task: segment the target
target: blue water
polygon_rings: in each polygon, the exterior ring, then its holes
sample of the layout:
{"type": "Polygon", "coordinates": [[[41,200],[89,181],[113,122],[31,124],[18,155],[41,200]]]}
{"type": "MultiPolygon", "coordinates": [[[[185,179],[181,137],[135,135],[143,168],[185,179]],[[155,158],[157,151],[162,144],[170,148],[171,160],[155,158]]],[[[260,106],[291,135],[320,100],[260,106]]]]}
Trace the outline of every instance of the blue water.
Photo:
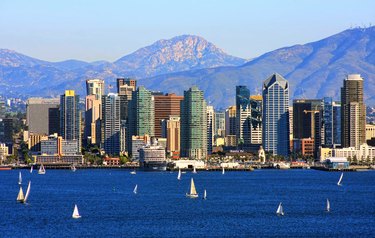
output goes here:
{"type": "Polygon", "coordinates": [[[0,171],[0,237],[7,237],[188,237],[273,237],[278,236],[339,237],[348,236],[375,237],[375,172],[344,173],[343,187],[336,186],[340,173],[309,170],[260,170],[252,172],[228,172],[224,175],[219,172],[203,172],[182,174],[182,181],[177,181],[177,172],[139,172],[135,175],[131,175],[128,170],[78,170],[74,173],[68,170],[47,170],[46,175],[31,174],[26,170],[22,170],[23,178],[23,189],[25,193],[28,179],[32,181],[31,191],[28,204],[20,204],[16,202],[18,190],[18,170],[0,171]],[[208,200],[186,198],[185,194],[188,190],[192,176],[200,196],[206,188],[208,200]],[[71,219],[74,204],[78,205],[82,219],[71,219]],[[275,213],[279,202],[283,202],[285,216],[279,218],[275,213]],[[324,212],[327,197],[331,203],[331,213],[324,212]],[[138,183],[138,195],[133,194],[133,188],[138,183]]]}

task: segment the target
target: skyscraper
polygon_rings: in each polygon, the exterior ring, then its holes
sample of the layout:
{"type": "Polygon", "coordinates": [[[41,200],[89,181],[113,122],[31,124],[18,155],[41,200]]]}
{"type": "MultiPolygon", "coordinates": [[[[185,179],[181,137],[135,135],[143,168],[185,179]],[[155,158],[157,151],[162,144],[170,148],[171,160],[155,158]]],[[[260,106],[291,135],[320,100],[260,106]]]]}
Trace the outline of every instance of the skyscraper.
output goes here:
{"type": "Polygon", "coordinates": [[[155,126],[154,125],[155,121],[154,108],[154,98],[152,95],[151,91],[148,90],[141,86],[136,89],[132,94],[132,99],[129,103],[128,114],[128,121],[129,121],[128,125],[129,137],[127,137],[128,142],[128,147],[129,147],[128,151],[132,151],[131,148],[131,136],[143,136],[145,135],[154,136],[154,130],[155,126]]]}
{"type": "Polygon", "coordinates": [[[224,137],[225,135],[225,112],[223,111],[215,111],[215,136],[218,137],[224,137]]]}
{"type": "Polygon", "coordinates": [[[277,155],[287,156],[289,153],[289,148],[290,144],[289,139],[289,85],[288,81],[279,74],[275,73],[265,80],[263,84],[263,132],[263,149],[277,155]]]}
{"type": "MultiPolygon", "coordinates": [[[[251,125],[251,144],[254,145],[261,145],[262,143],[262,111],[263,107],[262,104],[263,104],[261,95],[254,95],[250,96],[251,120],[250,118],[251,125]]],[[[258,152],[259,148],[255,147],[258,152]]]]}
{"type": "Polygon", "coordinates": [[[105,92],[105,87],[104,80],[98,79],[90,79],[86,80],[86,94],[89,95],[95,95],[96,97],[96,99],[100,100],[103,94],[104,96],[105,92]]]}
{"type": "Polygon", "coordinates": [[[230,106],[230,107],[226,109],[225,114],[225,135],[227,136],[231,135],[236,135],[236,106],[230,106]]]}
{"type": "Polygon", "coordinates": [[[161,95],[156,95],[154,96],[155,108],[155,137],[162,137],[162,133],[161,122],[162,120],[166,120],[171,116],[180,116],[180,103],[183,98],[183,96],[179,96],[173,93],[169,94],[161,95]]]}
{"type": "Polygon", "coordinates": [[[315,120],[319,115],[320,111],[322,108],[322,100],[316,99],[294,99],[293,102],[293,133],[294,139],[313,138],[313,140],[316,136],[316,133],[320,133],[317,130],[315,120]]]}
{"type": "Polygon", "coordinates": [[[236,86],[236,130],[237,144],[239,145],[244,144],[249,145],[251,142],[251,118],[250,95],[250,90],[245,86],[236,86]]]}
{"type": "Polygon", "coordinates": [[[52,128],[53,124],[58,124],[53,118],[54,114],[50,114],[51,109],[55,109],[54,113],[59,112],[58,111],[60,104],[59,98],[53,98],[49,99],[45,98],[30,98],[27,100],[26,109],[27,119],[26,123],[28,126],[30,132],[38,134],[45,135],[53,134],[55,129],[52,128]],[[51,129],[50,127],[51,124],[51,129]]]}
{"type": "Polygon", "coordinates": [[[214,130],[215,114],[214,107],[212,106],[208,106],[206,107],[207,117],[207,152],[208,154],[212,154],[212,149],[214,142],[214,130]]]}
{"type": "Polygon", "coordinates": [[[102,126],[103,140],[102,146],[107,154],[114,155],[118,155],[122,152],[124,148],[121,148],[121,135],[120,128],[121,124],[120,117],[120,97],[116,94],[111,93],[102,97],[102,118],[103,124],[102,126]]]}
{"type": "Polygon", "coordinates": [[[363,78],[358,74],[349,74],[345,80],[344,78],[343,86],[341,89],[341,133],[342,138],[341,142],[343,147],[354,147],[358,149],[360,145],[366,142],[365,137],[365,129],[366,117],[365,106],[363,98],[363,78]]]}
{"type": "Polygon", "coordinates": [[[184,92],[184,98],[181,102],[181,112],[180,116],[181,124],[181,157],[187,157],[197,159],[205,159],[207,155],[207,124],[206,103],[204,99],[203,91],[200,91],[195,85],[188,90],[184,92]]]}
{"type": "Polygon", "coordinates": [[[64,95],[60,95],[60,133],[63,139],[68,140],[75,140],[78,144],[78,148],[80,154],[81,151],[81,126],[79,106],[79,95],[76,95],[74,90],[66,90],[64,95]]]}
{"type": "Polygon", "coordinates": [[[176,159],[179,158],[180,154],[180,117],[178,116],[170,116],[168,120],[163,120],[163,133],[162,137],[163,137],[167,138],[167,144],[166,149],[167,147],[167,152],[171,157],[176,159]]]}
{"type": "Polygon", "coordinates": [[[341,104],[337,102],[334,102],[332,98],[330,97],[325,97],[323,100],[323,111],[322,109],[323,117],[322,115],[323,121],[323,126],[324,130],[323,143],[324,147],[328,147],[330,148],[341,145],[341,104]]]}
{"type": "Polygon", "coordinates": [[[137,84],[135,79],[127,78],[117,78],[117,93],[120,95],[125,95],[127,90],[125,90],[125,88],[130,87],[132,88],[132,91],[135,91],[137,87],[137,84]]]}

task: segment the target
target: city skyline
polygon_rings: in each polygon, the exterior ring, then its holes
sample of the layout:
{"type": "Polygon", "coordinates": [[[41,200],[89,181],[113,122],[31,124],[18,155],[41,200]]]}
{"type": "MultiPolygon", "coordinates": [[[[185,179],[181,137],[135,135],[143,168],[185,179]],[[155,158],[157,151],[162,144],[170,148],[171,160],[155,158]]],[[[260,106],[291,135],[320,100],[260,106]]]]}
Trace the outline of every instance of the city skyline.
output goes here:
{"type": "Polygon", "coordinates": [[[361,1],[361,5],[354,1],[306,1],[302,2],[288,1],[238,1],[234,4],[223,2],[219,3],[211,1],[170,2],[166,0],[157,2],[137,1],[112,1],[108,4],[93,0],[89,5],[82,1],[66,1],[58,3],[52,3],[41,0],[30,3],[26,1],[5,1],[1,3],[0,25],[2,29],[0,36],[0,47],[18,51],[44,60],[59,61],[71,59],[77,59],[91,62],[99,60],[113,61],[142,47],[158,40],[185,34],[199,35],[220,46],[229,54],[248,59],[256,57],[268,51],[282,47],[314,41],[331,34],[353,27],[360,27],[369,26],[375,22],[375,17],[370,10],[375,8],[375,3],[371,1],[361,1]],[[187,14],[194,14],[187,21],[179,16],[187,14]],[[124,10],[129,14],[126,18],[121,17],[124,10]],[[311,29],[305,32],[306,25],[311,29]],[[158,30],[160,26],[164,26],[162,31],[158,30]],[[358,11],[362,14],[351,14],[358,11]],[[302,30],[305,34],[299,34],[302,30]],[[21,13],[22,18],[18,17],[21,13]]]}

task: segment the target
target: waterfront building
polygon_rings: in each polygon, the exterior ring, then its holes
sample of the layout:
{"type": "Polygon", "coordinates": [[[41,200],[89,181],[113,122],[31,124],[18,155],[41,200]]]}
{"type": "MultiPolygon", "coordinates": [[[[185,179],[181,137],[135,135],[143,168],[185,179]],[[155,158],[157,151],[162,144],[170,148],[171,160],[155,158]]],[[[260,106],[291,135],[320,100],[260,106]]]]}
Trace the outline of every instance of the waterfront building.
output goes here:
{"type": "Polygon", "coordinates": [[[322,145],[326,147],[331,147],[331,148],[342,145],[341,144],[341,104],[338,102],[332,101],[334,100],[330,97],[325,97],[323,100],[322,118],[323,132],[323,136],[322,145]]]}
{"type": "Polygon", "coordinates": [[[215,142],[214,138],[215,132],[214,133],[215,112],[213,106],[208,106],[206,107],[207,117],[207,154],[212,154],[212,152],[213,146],[215,142]]]}
{"type": "Polygon", "coordinates": [[[100,134],[101,130],[100,128],[101,112],[101,100],[104,93],[105,87],[104,80],[96,79],[90,79],[86,81],[86,86],[87,94],[85,102],[85,119],[84,136],[86,144],[100,144],[100,140],[101,136],[100,134]]]}
{"type": "Polygon", "coordinates": [[[274,74],[264,81],[263,86],[263,115],[262,119],[263,125],[262,129],[263,131],[263,146],[264,150],[276,155],[288,156],[290,143],[289,138],[289,85],[288,81],[278,74],[274,74]]]}
{"type": "Polygon", "coordinates": [[[314,148],[314,139],[312,138],[304,138],[300,139],[293,139],[293,149],[296,153],[300,153],[302,156],[306,156],[313,157],[315,149],[314,148]]]}
{"type": "Polygon", "coordinates": [[[48,136],[46,135],[42,135],[34,133],[29,133],[28,138],[28,148],[30,152],[32,152],[37,153],[41,151],[41,143],[39,143],[43,140],[47,140],[48,138],[48,136]]]}
{"type": "Polygon", "coordinates": [[[230,136],[236,135],[236,106],[230,106],[230,107],[226,109],[225,114],[225,135],[227,136],[232,135],[230,136]]]}
{"type": "Polygon", "coordinates": [[[0,143],[0,162],[4,161],[9,154],[8,155],[8,150],[9,150],[7,145],[3,143],[0,143]]]}
{"type": "Polygon", "coordinates": [[[206,103],[204,99],[203,91],[199,90],[195,85],[188,90],[184,92],[184,98],[181,102],[181,111],[180,115],[181,125],[181,157],[187,157],[195,159],[205,159],[207,155],[207,122],[206,103]]]}
{"type": "Polygon", "coordinates": [[[166,170],[166,164],[167,166],[166,159],[165,148],[162,146],[158,145],[157,141],[155,137],[154,136],[151,140],[151,144],[143,147],[139,149],[139,158],[140,166],[144,168],[144,169],[157,170],[166,170]]]}
{"type": "Polygon", "coordinates": [[[59,114],[58,116],[59,110],[60,102],[58,98],[53,98],[49,99],[45,98],[29,98],[26,103],[26,124],[28,127],[29,132],[39,134],[47,135],[51,133],[56,133],[59,125],[59,114]]]}
{"type": "Polygon", "coordinates": [[[370,139],[375,138],[375,125],[370,124],[366,124],[365,128],[366,130],[366,141],[368,140],[372,140],[370,139]]]}
{"type": "Polygon", "coordinates": [[[168,120],[163,120],[162,123],[162,129],[163,127],[162,133],[162,137],[167,138],[166,146],[167,154],[173,158],[174,159],[175,159],[179,158],[180,152],[180,117],[178,116],[170,116],[168,120]]]}
{"type": "MultiPolygon", "coordinates": [[[[262,143],[262,109],[263,111],[262,102],[262,96],[260,95],[251,95],[250,98],[251,119],[251,129],[251,144],[254,145],[259,145],[259,147],[262,143]]],[[[256,148],[257,151],[260,148],[256,148]]]]}
{"type": "Polygon", "coordinates": [[[102,147],[107,154],[112,155],[118,155],[125,150],[121,146],[121,131],[120,108],[120,98],[118,94],[110,93],[107,95],[102,96],[102,122],[103,122],[102,126],[102,130],[103,138],[102,147]]]}
{"type": "Polygon", "coordinates": [[[366,135],[365,131],[366,117],[365,106],[363,96],[363,78],[358,74],[350,74],[345,78],[343,82],[343,86],[341,89],[341,125],[342,147],[354,147],[359,148],[359,146],[366,142],[366,135]]]}
{"type": "Polygon", "coordinates": [[[80,155],[80,152],[78,148],[78,144],[76,140],[65,140],[60,136],[56,134],[52,135],[51,135],[46,139],[44,139],[40,141],[41,150],[40,151],[41,155],[47,155],[60,156],[65,156],[80,155]]]}
{"type": "Polygon", "coordinates": [[[79,95],[76,95],[74,90],[66,90],[64,95],[60,95],[60,134],[64,140],[73,140],[77,141],[78,145],[79,151],[81,151],[81,117],[79,107],[79,95]]]}
{"type": "Polygon", "coordinates": [[[179,96],[173,93],[167,93],[169,94],[154,95],[155,113],[154,120],[155,118],[154,126],[155,124],[155,137],[159,138],[163,136],[162,133],[162,128],[161,124],[162,120],[168,120],[170,116],[180,116],[180,103],[182,99],[183,101],[183,96],[179,96]]]}
{"type": "Polygon", "coordinates": [[[249,145],[251,142],[251,117],[250,94],[250,90],[245,86],[236,86],[236,130],[237,144],[240,145],[245,145],[243,144],[249,145]]]}
{"type": "MultiPolygon", "coordinates": [[[[128,122],[129,120],[128,126],[129,136],[142,136],[147,134],[152,137],[154,136],[155,121],[154,106],[154,95],[153,97],[150,91],[141,86],[136,89],[132,94],[132,99],[129,103],[128,114],[128,122]]],[[[129,151],[133,151],[131,145],[131,141],[130,139],[129,147],[129,151]]]]}
{"type": "Polygon", "coordinates": [[[132,136],[132,159],[135,160],[139,160],[139,150],[148,144],[150,144],[151,139],[149,135],[146,135],[142,136],[132,136]]]}
{"type": "Polygon", "coordinates": [[[225,136],[225,112],[223,111],[215,111],[215,116],[214,114],[215,122],[215,137],[220,137],[224,138],[225,136]]]}

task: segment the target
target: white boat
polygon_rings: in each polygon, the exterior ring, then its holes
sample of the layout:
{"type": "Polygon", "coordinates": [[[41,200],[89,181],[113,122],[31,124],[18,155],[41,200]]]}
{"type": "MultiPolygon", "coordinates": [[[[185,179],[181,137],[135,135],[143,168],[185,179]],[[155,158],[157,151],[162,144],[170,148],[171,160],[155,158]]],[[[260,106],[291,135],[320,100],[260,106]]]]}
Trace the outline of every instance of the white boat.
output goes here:
{"type": "Polygon", "coordinates": [[[31,165],[30,172],[31,174],[33,171],[33,165],[31,165]]]}
{"type": "Polygon", "coordinates": [[[283,206],[282,208],[282,204],[281,201],[277,209],[276,214],[279,216],[283,216],[284,215],[283,206]]]}
{"type": "Polygon", "coordinates": [[[207,193],[205,188],[203,198],[205,201],[207,198],[207,193]]]}
{"type": "Polygon", "coordinates": [[[329,212],[330,212],[330,202],[328,198],[327,197],[326,211],[329,212]]]}
{"type": "Polygon", "coordinates": [[[73,163],[70,168],[72,172],[75,172],[77,170],[75,166],[74,165],[73,163]]]}
{"type": "Polygon", "coordinates": [[[225,173],[225,169],[226,168],[222,167],[222,172],[223,176],[225,173]]]}
{"type": "Polygon", "coordinates": [[[22,183],[22,175],[20,171],[19,173],[19,177],[18,184],[21,185],[22,183]]]}
{"type": "Polygon", "coordinates": [[[45,168],[44,167],[42,163],[38,171],[38,174],[45,174],[46,172],[45,168]]]}
{"type": "Polygon", "coordinates": [[[17,198],[17,202],[22,202],[24,200],[24,196],[23,191],[21,185],[20,188],[17,198]]]}
{"type": "Polygon", "coordinates": [[[137,190],[138,186],[136,185],[133,191],[134,194],[137,194],[137,190]]]}
{"type": "Polygon", "coordinates": [[[338,182],[337,183],[338,186],[341,186],[342,185],[341,181],[342,183],[343,176],[343,172],[342,172],[338,182]]]}
{"type": "Polygon", "coordinates": [[[130,174],[135,175],[136,174],[136,170],[134,170],[130,172],[130,174]]]}
{"type": "Polygon", "coordinates": [[[31,182],[32,181],[29,181],[25,196],[24,200],[20,202],[25,203],[26,203],[29,195],[30,194],[31,182]]]}
{"type": "Polygon", "coordinates": [[[178,174],[177,179],[180,180],[181,180],[181,170],[180,168],[178,174]]]}
{"type": "Polygon", "coordinates": [[[193,166],[193,172],[192,173],[196,174],[197,172],[195,166],[193,166]]]}
{"type": "Polygon", "coordinates": [[[72,218],[76,219],[81,218],[80,214],[79,213],[77,205],[75,204],[74,210],[72,216],[72,218]]]}
{"type": "Polygon", "coordinates": [[[187,195],[185,196],[192,198],[198,198],[198,192],[197,194],[193,178],[191,178],[190,192],[185,194],[187,195]]]}

